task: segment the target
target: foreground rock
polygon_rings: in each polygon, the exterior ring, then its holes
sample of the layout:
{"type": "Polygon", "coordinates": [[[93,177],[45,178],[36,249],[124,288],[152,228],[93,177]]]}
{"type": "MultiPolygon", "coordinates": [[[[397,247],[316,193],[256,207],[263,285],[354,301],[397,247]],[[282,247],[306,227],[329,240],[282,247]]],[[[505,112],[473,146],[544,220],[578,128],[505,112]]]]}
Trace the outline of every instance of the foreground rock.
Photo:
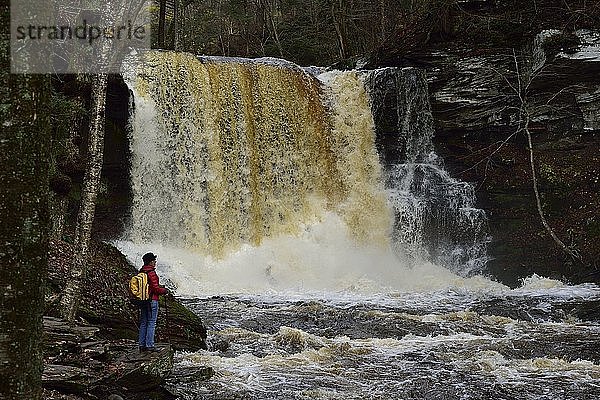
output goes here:
{"type": "Polygon", "coordinates": [[[161,298],[156,337],[158,352],[139,352],[137,342],[139,310],[130,304],[127,291],[128,280],[137,271],[115,247],[102,243],[91,243],[89,271],[84,281],[83,296],[75,324],[70,326],[58,317],[55,306],[65,282],[68,267],[72,259],[73,246],[63,241],[51,241],[44,323],[44,371],[43,376],[44,398],[65,400],[86,399],[155,399],[166,400],[174,398],[162,385],[170,374],[173,366],[173,354],[175,350],[195,351],[199,349],[206,349],[206,330],[201,320],[173,297],[161,298]]]}
{"type": "Polygon", "coordinates": [[[56,318],[44,317],[45,366],[42,379],[44,388],[49,391],[47,398],[53,398],[52,393],[65,395],[69,394],[83,398],[106,398],[111,395],[117,395],[127,399],[157,398],[168,399],[169,395],[161,386],[170,374],[173,366],[173,350],[169,344],[157,344],[159,351],[139,353],[136,341],[130,340],[104,340],[97,337],[100,331],[97,327],[82,325],[69,326],[66,322],[56,318]]]}

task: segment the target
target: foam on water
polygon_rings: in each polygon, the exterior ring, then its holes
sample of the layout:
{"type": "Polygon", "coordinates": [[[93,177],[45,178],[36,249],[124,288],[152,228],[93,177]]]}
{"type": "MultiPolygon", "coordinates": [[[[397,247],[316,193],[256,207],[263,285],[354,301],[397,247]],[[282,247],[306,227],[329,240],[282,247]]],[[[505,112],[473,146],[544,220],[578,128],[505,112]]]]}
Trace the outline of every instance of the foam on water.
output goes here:
{"type": "Polygon", "coordinates": [[[148,251],[158,254],[158,271],[174,284],[178,295],[186,297],[204,297],[220,294],[278,294],[311,296],[322,292],[343,297],[344,293],[352,295],[373,295],[383,293],[432,291],[452,287],[468,287],[475,290],[504,287],[499,284],[480,277],[464,278],[431,263],[410,258],[402,259],[389,248],[356,243],[338,214],[327,213],[320,222],[303,226],[299,235],[287,235],[267,239],[259,246],[245,245],[223,258],[219,259],[185,250],[166,247],[160,244],[135,244],[126,240],[114,243],[134,264],[138,264],[142,254],[148,251]]]}
{"type": "Polygon", "coordinates": [[[402,338],[378,338],[354,339],[343,336],[332,338],[319,337],[297,329],[283,327],[274,334],[258,334],[238,330],[235,337],[228,335],[232,343],[246,335],[248,346],[237,347],[234,353],[227,357],[215,352],[182,353],[177,356],[178,368],[191,369],[199,365],[211,367],[217,372],[211,380],[181,391],[184,395],[192,393],[206,395],[210,398],[245,393],[250,398],[299,398],[303,399],[354,398],[517,398],[551,398],[561,392],[561,388],[568,384],[572,390],[564,399],[585,398],[600,381],[600,366],[588,360],[566,360],[554,357],[508,358],[500,352],[511,339],[488,335],[477,335],[461,332],[455,334],[423,336],[407,335],[402,338]],[[258,342],[265,347],[265,354],[257,355],[252,353],[258,342]],[[539,386],[543,380],[548,384],[539,386]]]}

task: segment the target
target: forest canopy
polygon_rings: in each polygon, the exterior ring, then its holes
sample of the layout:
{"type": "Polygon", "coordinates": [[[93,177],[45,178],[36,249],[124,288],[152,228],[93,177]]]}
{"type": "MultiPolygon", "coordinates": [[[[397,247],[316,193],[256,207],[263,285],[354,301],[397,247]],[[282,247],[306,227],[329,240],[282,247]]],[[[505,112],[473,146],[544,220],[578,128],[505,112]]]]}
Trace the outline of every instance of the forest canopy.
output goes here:
{"type": "Polygon", "coordinates": [[[354,0],[179,0],[178,23],[172,24],[174,0],[164,0],[167,4],[167,47],[176,41],[178,49],[197,54],[250,57],[270,56],[284,58],[303,65],[329,65],[340,61],[368,56],[383,61],[387,54],[395,55],[414,52],[425,46],[429,47],[448,44],[473,45],[479,47],[512,47],[523,43],[540,30],[559,27],[565,31],[597,26],[600,16],[600,3],[581,0],[558,1],[554,0],[354,0]]]}

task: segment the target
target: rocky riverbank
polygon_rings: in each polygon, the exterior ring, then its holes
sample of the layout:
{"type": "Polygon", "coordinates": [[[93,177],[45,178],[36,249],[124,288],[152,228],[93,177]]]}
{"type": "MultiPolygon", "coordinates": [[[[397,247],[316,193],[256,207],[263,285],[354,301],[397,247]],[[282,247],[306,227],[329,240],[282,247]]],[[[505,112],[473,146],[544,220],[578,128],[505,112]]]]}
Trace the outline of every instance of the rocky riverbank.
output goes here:
{"type": "Polygon", "coordinates": [[[105,399],[112,395],[112,399],[169,399],[174,397],[161,386],[172,370],[174,350],[193,351],[206,348],[206,330],[201,320],[173,297],[161,299],[157,331],[158,353],[139,353],[137,345],[137,309],[128,302],[127,285],[129,278],[136,270],[117,249],[107,244],[94,242],[90,254],[90,263],[84,286],[82,302],[74,325],[70,326],[58,317],[56,305],[67,274],[67,267],[72,257],[73,247],[68,243],[56,240],[51,242],[44,323],[44,364],[43,385],[46,399],[105,399]]]}
{"type": "Polygon", "coordinates": [[[72,326],[57,318],[45,317],[44,322],[45,363],[42,379],[46,394],[45,398],[80,398],[84,399],[107,398],[112,395],[114,399],[122,398],[127,399],[168,399],[173,398],[161,385],[170,374],[173,366],[173,350],[169,343],[157,344],[158,352],[139,352],[136,341],[127,339],[114,340],[100,339],[100,327],[91,325],[79,324],[72,326]]]}

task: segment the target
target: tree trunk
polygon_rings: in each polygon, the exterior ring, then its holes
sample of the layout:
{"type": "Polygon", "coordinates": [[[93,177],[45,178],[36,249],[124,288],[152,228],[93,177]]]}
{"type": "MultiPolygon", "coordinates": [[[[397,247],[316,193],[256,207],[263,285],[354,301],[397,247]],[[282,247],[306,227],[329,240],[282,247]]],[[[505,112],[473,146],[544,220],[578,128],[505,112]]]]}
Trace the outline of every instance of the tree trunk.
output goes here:
{"type": "Polygon", "coordinates": [[[384,42],[386,38],[387,26],[387,17],[385,4],[385,0],[381,0],[379,1],[380,15],[380,43],[384,42]]]}
{"type": "Polygon", "coordinates": [[[105,110],[106,95],[108,76],[104,74],[100,74],[93,77],[92,97],[93,103],[90,125],[89,142],[86,169],[83,184],[81,200],[77,220],[75,234],[75,244],[76,248],[75,255],[67,283],[62,295],[60,306],[61,316],[71,323],[74,319],[79,305],[81,284],[86,272],[86,260],[90,240],[103,159],[105,110]]]}
{"type": "Polygon", "coordinates": [[[279,36],[277,25],[275,19],[276,17],[275,12],[276,14],[277,4],[272,4],[274,5],[268,9],[270,10],[269,15],[273,31],[273,34],[276,45],[278,49],[279,55],[282,58],[284,58],[283,50],[279,36]]]}
{"type": "Polygon", "coordinates": [[[270,0],[259,0],[258,5],[261,9],[264,20],[264,24],[267,30],[271,35],[276,46],[280,57],[283,58],[283,49],[279,38],[279,34],[277,30],[277,25],[275,19],[276,8],[276,4],[271,4],[270,0]]]}
{"type": "Polygon", "coordinates": [[[179,42],[180,20],[180,15],[181,11],[180,9],[179,0],[173,0],[174,5],[173,6],[173,20],[172,24],[173,28],[172,49],[177,52],[179,46],[179,42]]]}
{"type": "Polygon", "coordinates": [[[64,196],[54,194],[51,203],[51,237],[58,239],[61,239],[64,231],[65,214],[67,213],[67,198],[64,196]]]}
{"type": "Polygon", "coordinates": [[[165,35],[166,13],[166,0],[159,0],[159,12],[158,35],[158,49],[164,49],[165,43],[165,35]]]}
{"type": "Polygon", "coordinates": [[[335,2],[331,2],[331,12],[338,41],[340,58],[344,61],[347,57],[346,41],[345,37],[343,15],[342,10],[343,4],[340,0],[339,7],[340,7],[339,14],[338,16],[335,7],[335,2]]]}
{"type": "Polygon", "coordinates": [[[527,137],[530,163],[532,178],[532,185],[534,192],[536,203],[536,208],[542,224],[544,228],[558,247],[573,259],[583,264],[583,262],[579,255],[573,251],[558,238],[554,231],[547,221],[541,203],[541,197],[539,192],[534,160],[534,153],[531,135],[528,126],[529,121],[524,129],[527,137]]]}
{"type": "Polygon", "coordinates": [[[526,62],[524,68],[520,68],[518,59],[515,51],[513,48],[513,56],[518,86],[514,89],[520,99],[519,123],[526,136],[528,145],[529,159],[532,177],[532,186],[534,193],[536,204],[536,209],[540,218],[542,225],[557,246],[574,260],[583,264],[583,260],[558,237],[546,219],[541,202],[541,197],[539,191],[535,167],[533,143],[529,126],[531,121],[528,106],[528,93],[531,85],[537,74],[543,70],[545,66],[546,57],[541,53],[537,53],[535,48],[529,63],[526,62]]]}
{"type": "MultiPolygon", "coordinates": [[[[42,316],[44,308],[44,287],[47,262],[49,226],[48,207],[49,185],[49,164],[51,137],[45,105],[50,88],[48,76],[39,75],[20,75],[10,74],[7,38],[2,37],[1,42],[0,61],[1,65],[0,76],[0,122],[2,126],[0,136],[0,232],[0,399],[39,399],[41,395],[42,353],[42,316]]],[[[8,5],[1,6],[3,30],[8,31],[8,5]]]]}

